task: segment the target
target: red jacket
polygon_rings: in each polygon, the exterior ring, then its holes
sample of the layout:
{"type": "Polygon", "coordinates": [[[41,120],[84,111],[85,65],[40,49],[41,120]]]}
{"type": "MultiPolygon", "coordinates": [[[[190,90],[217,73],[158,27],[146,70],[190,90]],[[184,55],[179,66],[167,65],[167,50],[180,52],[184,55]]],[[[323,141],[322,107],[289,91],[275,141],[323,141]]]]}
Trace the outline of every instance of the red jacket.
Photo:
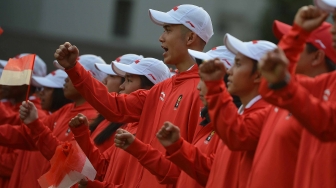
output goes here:
{"type": "MultiPolygon", "coordinates": [[[[105,119],[106,120],[103,120],[91,134],[90,136],[92,139],[93,140],[107,127],[111,124],[111,122],[105,119]]],[[[110,137],[101,144],[100,145],[96,145],[100,152],[103,152],[113,145],[114,145],[114,137],[115,133],[112,133],[110,137]]]]}
{"type": "Polygon", "coordinates": [[[230,187],[234,188],[241,187],[246,187],[248,177],[252,163],[255,149],[258,143],[260,132],[262,128],[261,123],[254,123],[253,120],[257,117],[257,113],[266,111],[268,104],[262,100],[260,100],[260,96],[258,96],[251,101],[245,108],[242,115],[238,115],[236,106],[233,104],[231,95],[227,91],[223,81],[216,81],[206,82],[208,90],[206,98],[208,102],[208,107],[211,120],[215,126],[216,132],[225,144],[220,143],[217,149],[216,155],[211,169],[209,178],[206,187],[230,187]],[[246,126],[247,122],[251,125],[246,126]]]}
{"type": "MultiPolygon", "coordinates": [[[[90,132],[86,126],[81,126],[77,128],[71,128],[77,142],[92,164],[97,171],[96,180],[94,181],[89,181],[87,188],[99,188],[116,187],[120,186],[121,188],[124,183],[125,177],[128,169],[129,162],[131,155],[124,151],[120,149],[115,147],[113,143],[105,152],[101,152],[97,146],[93,142],[90,138],[90,132]]],[[[138,123],[129,123],[122,126],[122,128],[133,134],[136,134],[137,128],[138,123]]]]}
{"type": "Polygon", "coordinates": [[[95,110],[87,103],[74,108],[74,104],[67,104],[57,111],[41,120],[39,119],[28,125],[31,129],[24,125],[16,126],[0,126],[0,144],[3,145],[15,148],[29,150],[40,150],[37,152],[23,151],[20,157],[19,154],[20,161],[16,163],[10,182],[9,187],[23,187],[26,185],[30,185],[30,187],[39,187],[37,179],[49,169],[50,165],[48,160],[50,160],[58,144],[58,140],[65,141],[70,140],[73,138],[68,126],[68,121],[79,113],[82,113],[90,119],[95,118],[97,114],[95,110]],[[54,139],[55,135],[58,139],[54,139]]]}
{"type": "MultiPolygon", "coordinates": [[[[7,147],[3,146],[0,146],[0,187],[14,187],[10,181],[15,175],[17,172],[17,168],[21,166],[20,164],[22,161],[23,152],[24,153],[28,151],[16,150],[12,148],[7,147]]],[[[21,104],[13,105],[9,108],[9,101],[7,105],[0,103],[0,111],[2,115],[1,116],[0,121],[3,126],[7,126],[5,124],[8,126],[14,126],[15,124],[19,124],[22,122],[21,121],[18,114],[19,108],[21,104]]],[[[30,99],[38,109],[38,113],[41,118],[45,117],[48,113],[42,109],[40,104],[40,100],[33,96],[31,96],[30,99]]],[[[20,173],[25,173],[21,171],[20,173]]]]}
{"type": "Polygon", "coordinates": [[[199,130],[196,134],[192,144],[189,143],[182,138],[170,146],[166,148],[166,157],[180,168],[182,171],[177,181],[176,187],[191,187],[195,188],[200,187],[205,187],[209,176],[210,171],[219,141],[219,137],[216,135],[211,122],[204,127],[199,125],[199,130]]]}
{"type": "MultiPolygon", "coordinates": [[[[324,74],[313,78],[298,76],[292,78],[290,82],[285,88],[275,91],[269,90],[265,81],[260,89],[260,91],[267,101],[282,108],[289,110],[305,129],[302,133],[302,135],[295,176],[294,187],[301,188],[327,187],[326,188],[336,187],[336,180],[335,178],[336,170],[332,167],[336,165],[335,161],[336,155],[336,143],[327,141],[336,141],[336,104],[327,101],[335,101],[336,97],[335,93],[336,89],[335,81],[336,77],[336,71],[328,74],[324,74]]],[[[301,42],[295,39],[288,41],[287,46],[298,46],[301,42]]],[[[291,34],[300,36],[304,31],[300,28],[291,30],[291,34]]],[[[293,51],[297,54],[301,53],[298,51],[293,51]]]]}
{"type": "Polygon", "coordinates": [[[139,90],[128,95],[109,94],[104,86],[95,79],[78,63],[73,68],[66,70],[73,83],[76,88],[88,102],[110,121],[117,122],[139,122],[137,134],[137,140],[128,148],[128,152],[132,152],[133,156],[141,156],[145,155],[149,158],[143,158],[139,161],[135,158],[130,159],[129,167],[132,173],[127,173],[125,180],[125,187],[170,187],[174,185],[160,185],[156,178],[160,176],[159,181],[164,182],[164,179],[170,168],[169,166],[160,166],[161,160],[166,160],[161,153],[164,149],[156,138],[156,133],[162,126],[165,121],[170,121],[174,124],[180,127],[182,137],[188,141],[192,140],[198,120],[199,112],[201,105],[196,88],[199,80],[197,65],[188,71],[181,73],[154,86],[151,90],[147,91],[139,90]],[[134,147],[138,141],[149,145],[155,150],[150,150],[149,147],[145,149],[134,147]],[[143,165],[147,165],[147,169],[154,167],[155,171],[149,171],[139,164],[139,162],[143,165]],[[155,173],[155,177],[150,173],[155,173]],[[156,150],[160,152],[153,151],[156,150]]]}
{"type": "MultiPolygon", "coordinates": [[[[272,106],[268,111],[263,114],[259,114],[259,117],[254,120],[263,125],[255,155],[248,182],[247,187],[259,188],[262,187],[292,187],[294,182],[294,176],[296,169],[298,154],[301,138],[302,128],[297,120],[293,118],[290,112],[284,109],[272,106]]],[[[297,51],[301,52],[304,48],[307,36],[310,34],[304,31],[301,35],[290,33],[282,38],[278,46],[283,49],[290,62],[289,67],[289,71],[294,75],[295,64],[298,60],[300,55],[297,51]],[[298,45],[287,45],[287,43],[294,39],[298,41],[298,45]]],[[[293,27],[294,31],[299,28],[296,24],[293,27]]],[[[264,84],[263,80],[260,87],[264,84]]]]}

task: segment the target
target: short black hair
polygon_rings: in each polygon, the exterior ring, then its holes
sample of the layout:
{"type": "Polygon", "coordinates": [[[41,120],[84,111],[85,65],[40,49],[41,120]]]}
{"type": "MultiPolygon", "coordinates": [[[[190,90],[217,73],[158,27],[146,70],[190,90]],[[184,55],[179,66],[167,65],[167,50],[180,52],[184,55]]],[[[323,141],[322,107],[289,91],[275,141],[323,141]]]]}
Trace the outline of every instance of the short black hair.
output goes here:
{"type": "Polygon", "coordinates": [[[252,75],[257,72],[258,68],[258,61],[257,60],[251,59],[253,64],[252,71],[251,70],[251,75],[252,75]]]}
{"type": "Polygon", "coordinates": [[[63,89],[61,88],[55,88],[53,89],[52,98],[52,103],[50,108],[49,111],[55,111],[59,109],[65,105],[72,102],[71,100],[67,99],[64,95],[63,89]]]}
{"type": "Polygon", "coordinates": [[[141,88],[143,89],[147,89],[153,87],[154,85],[154,83],[149,80],[146,76],[142,75],[140,75],[141,84],[141,88]]]}
{"type": "MultiPolygon", "coordinates": [[[[336,70],[336,65],[331,59],[326,56],[325,57],[325,61],[327,68],[329,72],[336,70]]],[[[315,52],[319,50],[319,49],[314,46],[314,45],[310,43],[306,43],[306,49],[307,53],[310,53],[308,54],[315,52]]]]}

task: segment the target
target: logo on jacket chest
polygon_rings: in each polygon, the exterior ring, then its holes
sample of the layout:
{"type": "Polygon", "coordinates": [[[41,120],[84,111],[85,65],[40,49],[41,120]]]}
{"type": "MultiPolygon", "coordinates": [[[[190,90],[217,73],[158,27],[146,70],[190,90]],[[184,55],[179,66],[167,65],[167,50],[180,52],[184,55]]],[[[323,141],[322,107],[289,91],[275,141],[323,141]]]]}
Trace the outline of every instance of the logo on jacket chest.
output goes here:
{"type": "Polygon", "coordinates": [[[207,144],[208,144],[214,135],[215,133],[215,131],[212,131],[205,140],[204,143],[207,144]]]}
{"type": "Polygon", "coordinates": [[[71,129],[69,127],[65,133],[65,136],[68,136],[71,131],[71,129]]]}
{"type": "Polygon", "coordinates": [[[182,95],[180,95],[177,100],[174,106],[174,110],[176,110],[179,106],[182,99],[182,95]]]}
{"type": "Polygon", "coordinates": [[[160,100],[163,101],[164,101],[166,94],[163,92],[161,92],[160,95],[160,100]]]}

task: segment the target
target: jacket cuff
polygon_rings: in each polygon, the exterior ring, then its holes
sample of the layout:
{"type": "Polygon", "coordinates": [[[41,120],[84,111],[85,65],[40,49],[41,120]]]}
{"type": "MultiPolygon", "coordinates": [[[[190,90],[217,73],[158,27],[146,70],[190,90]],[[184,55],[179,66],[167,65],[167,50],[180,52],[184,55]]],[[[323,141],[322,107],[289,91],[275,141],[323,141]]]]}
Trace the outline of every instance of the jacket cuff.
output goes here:
{"type": "Polygon", "coordinates": [[[180,137],[179,140],[178,140],[169,146],[165,147],[166,151],[166,154],[167,156],[172,155],[180,149],[184,141],[182,137],[180,137]]]}
{"type": "Polygon", "coordinates": [[[134,142],[127,148],[124,150],[139,160],[140,159],[146,154],[148,150],[147,145],[143,143],[143,142],[136,138],[135,138],[134,142]]]}
{"type": "Polygon", "coordinates": [[[208,90],[207,93],[207,95],[215,95],[220,93],[226,90],[226,89],[225,85],[224,80],[217,80],[213,81],[205,81],[206,86],[208,90]]]}
{"type": "Polygon", "coordinates": [[[87,74],[87,70],[77,61],[74,67],[70,68],[71,69],[66,69],[65,71],[68,75],[74,85],[77,85],[83,82],[85,77],[84,75],[87,74]]]}
{"type": "Polygon", "coordinates": [[[39,118],[34,121],[28,124],[25,125],[30,129],[30,133],[34,136],[38,135],[43,132],[46,128],[42,122],[41,122],[39,118]]]}
{"type": "Polygon", "coordinates": [[[89,130],[88,126],[84,125],[82,125],[78,127],[70,127],[71,131],[74,135],[74,137],[81,136],[87,133],[89,130]]]}

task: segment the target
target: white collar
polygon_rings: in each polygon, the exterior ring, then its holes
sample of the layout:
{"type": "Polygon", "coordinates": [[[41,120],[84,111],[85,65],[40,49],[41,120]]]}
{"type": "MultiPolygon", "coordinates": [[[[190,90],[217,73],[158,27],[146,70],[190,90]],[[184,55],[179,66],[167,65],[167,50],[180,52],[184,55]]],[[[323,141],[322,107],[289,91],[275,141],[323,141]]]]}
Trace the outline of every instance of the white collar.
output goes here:
{"type": "Polygon", "coordinates": [[[193,67],[194,65],[195,67],[195,64],[191,66],[187,71],[191,70],[193,67]]]}
{"type": "Polygon", "coordinates": [[[242,115],[244,113],[244,109],[250,108],[250,107],[262,98],[261,95],[258,95],[251,100],[249,102],[246,106],[245,108],[244,105],[241,105],[238,110],[238,114],[242,115]]]}

